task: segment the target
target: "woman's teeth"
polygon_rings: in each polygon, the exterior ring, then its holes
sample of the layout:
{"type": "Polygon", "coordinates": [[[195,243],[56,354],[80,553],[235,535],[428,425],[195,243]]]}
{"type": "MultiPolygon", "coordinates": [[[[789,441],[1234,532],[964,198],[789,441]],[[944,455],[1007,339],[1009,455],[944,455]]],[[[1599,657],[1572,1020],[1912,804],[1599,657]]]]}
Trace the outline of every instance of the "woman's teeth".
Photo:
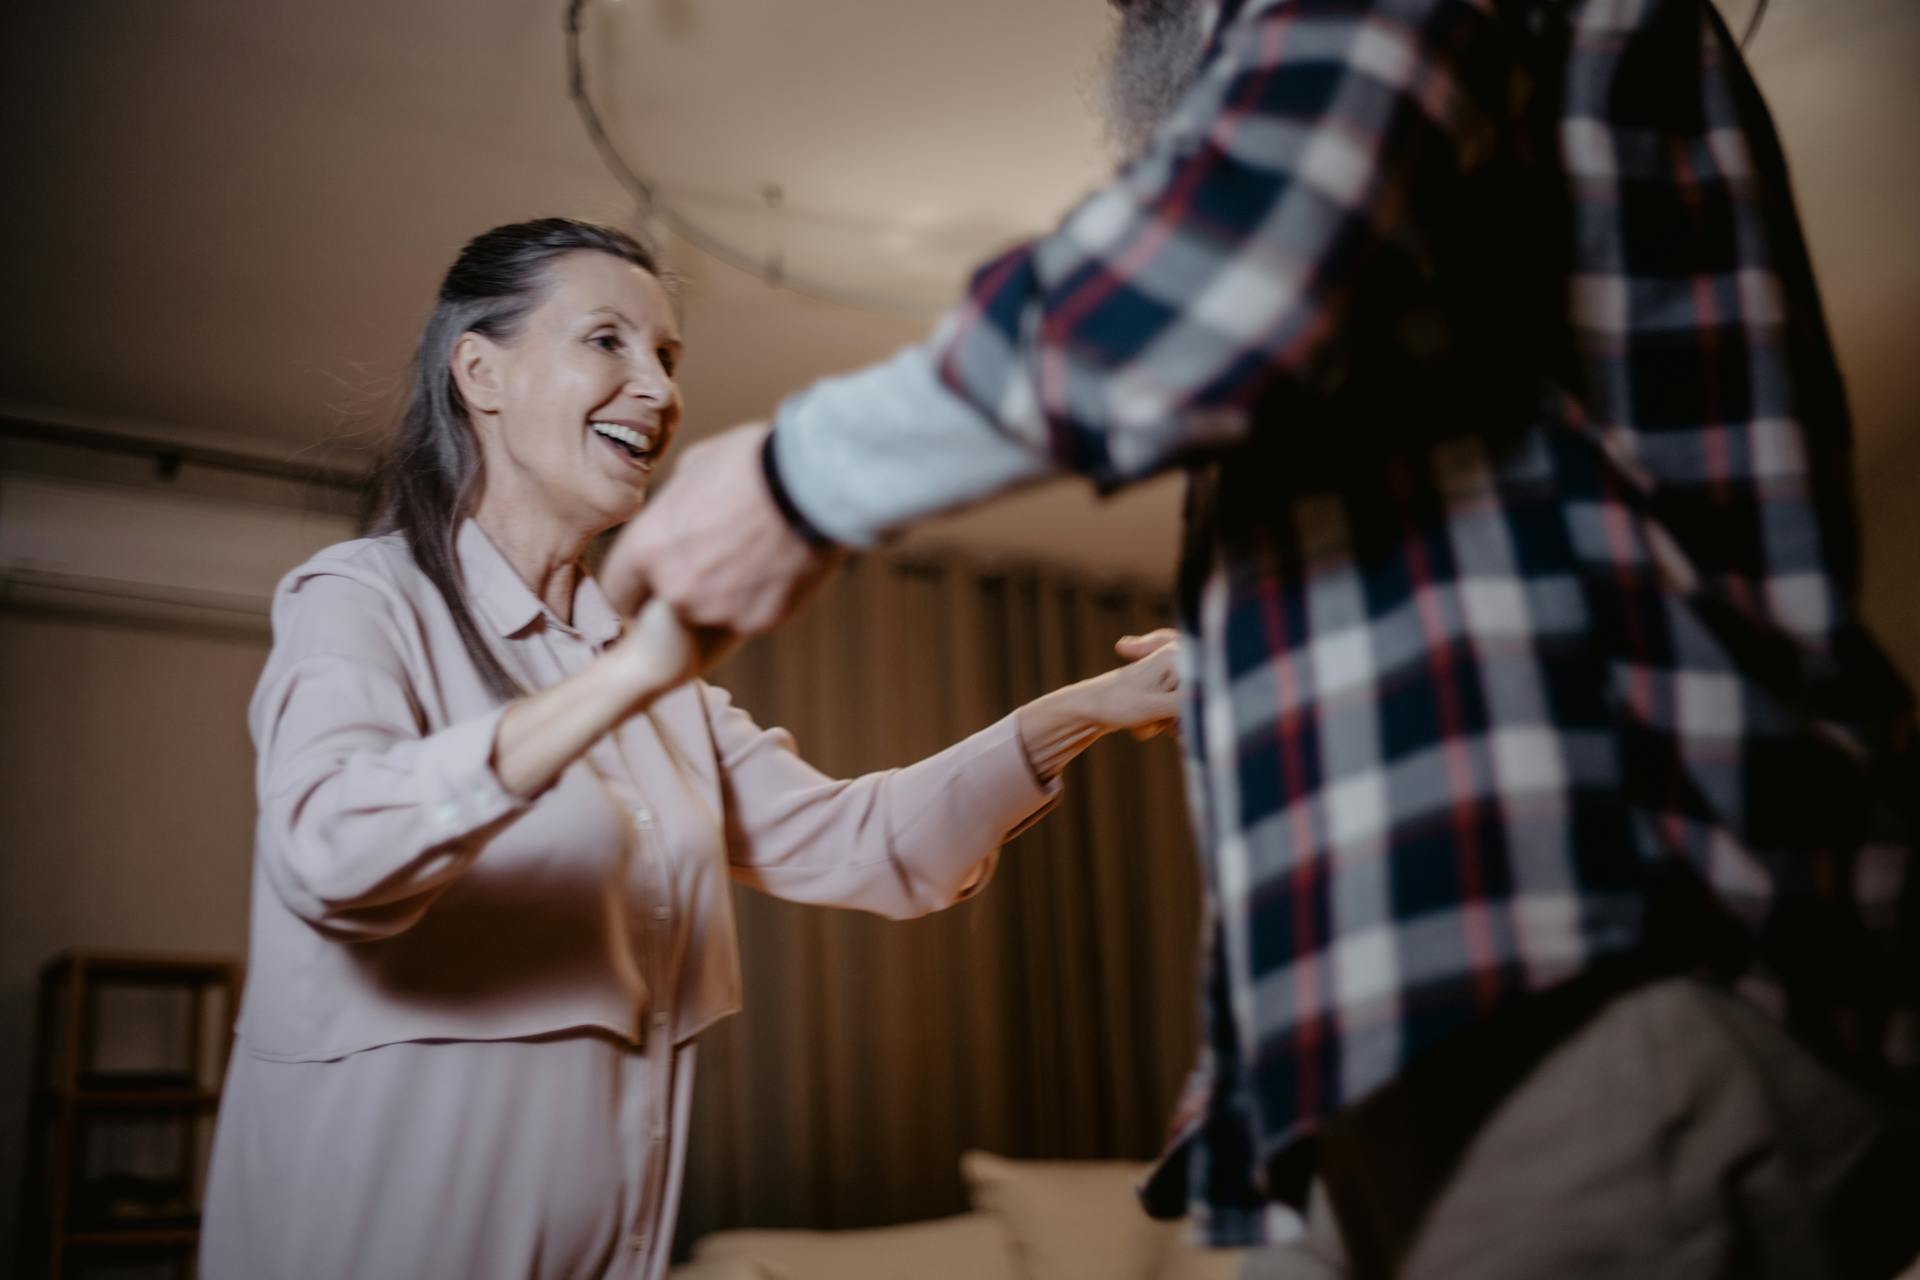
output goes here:
{"type": "Polygon", "coordinates": [[[603,422],[593,422],[589,424],[593,431],[624,446],[636,457],[644,457],[653,448],[653,436],[649,433],[643,433],[622,425],[603,422]]]}

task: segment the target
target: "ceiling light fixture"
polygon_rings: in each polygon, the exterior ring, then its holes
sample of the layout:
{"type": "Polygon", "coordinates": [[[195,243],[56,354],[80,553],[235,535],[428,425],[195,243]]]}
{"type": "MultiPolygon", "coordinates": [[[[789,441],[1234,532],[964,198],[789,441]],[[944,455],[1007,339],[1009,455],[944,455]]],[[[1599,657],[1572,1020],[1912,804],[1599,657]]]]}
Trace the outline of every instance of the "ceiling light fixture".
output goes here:
{"type": "Polygon", "coordinates": [[[564,12],[568,94],[602,162],[631,196],[640,222],[783,290],[866,310],[931,318],[953,304],[972,269],[1013,242],[1043,232],[1080,196],[1104,179],[1107,161],[1086,92],[1088,70],[1109,20],[1098,5],[1033,6],[1030,0],[892,0],[880,7],[867,0],[712,0],[696,5],[670,0],[570,0],[564,12]]]}

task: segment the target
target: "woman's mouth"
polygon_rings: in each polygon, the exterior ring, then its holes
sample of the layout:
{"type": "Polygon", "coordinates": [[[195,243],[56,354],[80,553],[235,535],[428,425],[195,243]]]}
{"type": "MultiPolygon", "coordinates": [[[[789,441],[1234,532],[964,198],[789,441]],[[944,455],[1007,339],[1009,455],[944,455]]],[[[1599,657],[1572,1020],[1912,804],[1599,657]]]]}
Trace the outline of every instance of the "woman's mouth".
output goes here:
{"type": "Polygon", "coordinates": [[[658,428],[639,429],[619,423],[594,421],[589,424],[592,431],[603,439],[626,460],[641,467],[650,467],[657,452],[660,436],[658,428]]]}

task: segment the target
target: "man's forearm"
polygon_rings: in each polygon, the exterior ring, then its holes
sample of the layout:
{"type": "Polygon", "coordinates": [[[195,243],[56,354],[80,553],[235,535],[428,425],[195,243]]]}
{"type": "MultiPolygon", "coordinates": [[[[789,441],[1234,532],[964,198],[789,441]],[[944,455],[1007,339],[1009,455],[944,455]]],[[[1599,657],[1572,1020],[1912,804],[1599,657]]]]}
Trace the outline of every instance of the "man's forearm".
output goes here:
{"type": "Polygon", "coordinates": [[[777,414],[769,447],[774,479],[802,521],[832,541],[851,547],[870,547],[914,522],[1039,482],[1057,472],[1050,459],[1002,432],[939,381],[926,348],[912,346],[881,365],[820,383],[784,403],[777,414]]]}

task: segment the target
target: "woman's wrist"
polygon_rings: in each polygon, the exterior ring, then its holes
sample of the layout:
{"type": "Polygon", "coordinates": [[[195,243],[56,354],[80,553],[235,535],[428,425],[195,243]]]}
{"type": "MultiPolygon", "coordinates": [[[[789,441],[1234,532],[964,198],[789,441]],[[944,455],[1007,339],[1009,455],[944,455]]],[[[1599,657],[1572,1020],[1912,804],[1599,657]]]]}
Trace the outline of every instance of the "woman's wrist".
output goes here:
{"type": "Polygon", "coordinates": [[[658,599],[648,602],[628,625],[627,633],[594,664],[613,683],[615,703],[624,709],[622,717],[636,713],[664,692],[682,682],[718,655],[711,643],[703,646],[666,604],[658,599]]]}
{"type": "Polygon", "coordinates": [[[640,710],[670,683],[671,673],[664,670],[658,656],[642,647],[626,644],[615,644],[583,673],[599,687],[601,696],[608,705],[622,708],[618,718],[623,719],[640,710]]]}
{"type": "Polygon", "coordinates": [[[1104,705],[1100,696],[1099,677],[1053,691],[1019,708],[1015,718],[1022,746],[1035,776],[1043,785],[1050,784],[1074,758],[1113,727],[1104,721],[1104,705]]]}

